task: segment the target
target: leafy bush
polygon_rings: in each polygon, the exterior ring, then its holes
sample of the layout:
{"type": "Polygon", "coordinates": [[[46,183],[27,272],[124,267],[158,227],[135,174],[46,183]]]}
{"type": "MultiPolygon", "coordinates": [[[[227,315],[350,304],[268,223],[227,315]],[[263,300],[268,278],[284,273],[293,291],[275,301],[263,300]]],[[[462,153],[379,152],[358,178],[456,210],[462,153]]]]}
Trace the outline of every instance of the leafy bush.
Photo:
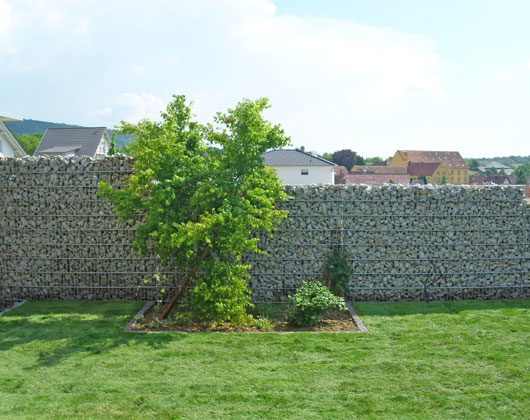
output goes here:
{"type": "Polygon", "coordinates": [[[336,295],[341,296],[345,296],[349,290],[349,280],[352,275],[352,272],[344,253],[338,250],[335,250],[330,254],[323,267],[326,274],[327,284],[330,291],[336,295]]]}
{"type": "Polygon", "coordinates": [[[207,272],[201,275],[196,278],[195,286],[190,292],[190,304],[193,314],[197,321],[206,322],[216,322],[229,321],[236,325],[244,325],[251,322],[252,316],[247,314],[246,308],[251,306],[246,280],[248,276],[248,265],[227,264],[215,260],[206,265],[207,272]]]}
{"type": "Polygon", "coordinates": [[[333,309],[346,310],[344,298],[336,296],[330,292],[326,286],[319,282],[308,282],[304,281],[300,287],[296,292],[294,296],[289,297],[290,307],[286,313],[287,319],[297,326],[313,326],[318,323],[322,314],[333,309]]]}
{"type": "Polygon", "coordinates": [[[254,325],[261,331],[270,331],[273,329],[271,321],[268,318],[264,317],[253,318],[254,325]]]}

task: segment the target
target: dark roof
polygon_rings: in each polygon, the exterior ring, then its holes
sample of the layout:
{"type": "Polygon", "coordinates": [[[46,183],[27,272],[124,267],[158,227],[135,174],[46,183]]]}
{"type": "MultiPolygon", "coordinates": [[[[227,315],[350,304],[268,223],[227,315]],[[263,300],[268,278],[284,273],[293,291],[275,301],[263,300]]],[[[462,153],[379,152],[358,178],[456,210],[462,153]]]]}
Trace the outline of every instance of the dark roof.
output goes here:
{"type": "Polygon", "coordinates": [[[88,127],[84,128],[51,128],[47,129],[34,153],[34,156],[50,153],[64,153],[74,151],[76,156],[85,156],[94,157],[101,140],[105,133],[108,137],[107,129],[104,127],[88,127]]]}
{"type": "Polygon", "coordinates": [[[483,184],[485,181],[486,177],[482,175],[478,174],[472,174],[470,175],[469,176],[469,183],[472,184],[483,184]]]}
{"type": "Polygon", "coordinates": [[[407,162],[422,163],[439,162],[444,164],[444,166],[451,168],[468,168],[467,164],[458,151],[429,151],[407,150],[398,150],[397,153],[400,153],[403,159],[407,162]]]}
{"type": "Polygon", "coordinates": [[[410,162],[407,167],[407,174],[414,176],[432,176],[440,164],[439,162],[429,163],[416,163],[410,162]]]}
{"type": "Polygon", "coordinates": [[[373,174],[355,173],[345,176],[344,180],[337,183],[344,184],[359,184],[374,185],[385,184],[390,183],[390,180],[393,180],[395,184],[401,184],[405,185],[410,183],[410,179],[409,175],[397,174],[373,174]]]}
{"type": "Polygon", "coordinates": [[[485,183],[490,184],[501,185],[505,185],[512,184],[510,180],[507,176],[499,174],[491,174],[493,175],[488,175],[485,179],[485,183]]]}
{"type": "Polygon", "coordinates": [[[361,173],[382,174],[403,175],[407,175],[407,168],[398,166],[376,166],[360,165],[356,165],[352,167],[351,172],[353,174],[361,173]]]}
{"type": "Polygon", "coordinates": [[[284,149],[282,150],[272,150],[262,154],[266,166],[271,166],[275,167],[280,166],[337,166],[334,163],[300,150],[294,149],[284,149]]]}

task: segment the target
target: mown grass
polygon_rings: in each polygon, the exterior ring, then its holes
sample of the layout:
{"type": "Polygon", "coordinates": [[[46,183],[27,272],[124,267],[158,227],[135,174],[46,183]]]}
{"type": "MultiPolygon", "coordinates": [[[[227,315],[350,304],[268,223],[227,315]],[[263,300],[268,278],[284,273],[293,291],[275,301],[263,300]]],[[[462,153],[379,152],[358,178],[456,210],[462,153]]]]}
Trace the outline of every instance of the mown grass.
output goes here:
{"type": "Polygon", "coordinates": [[[370,334],[199,334],[195,335],[122,333],[121,329],[142,303],[48,302],[30,302],[0,318],[0,419],[349,419],[529,419],[530,407],[530,301],[477,301],[471,302],[360,304],[354,305],[369,329],[370,334]]]}

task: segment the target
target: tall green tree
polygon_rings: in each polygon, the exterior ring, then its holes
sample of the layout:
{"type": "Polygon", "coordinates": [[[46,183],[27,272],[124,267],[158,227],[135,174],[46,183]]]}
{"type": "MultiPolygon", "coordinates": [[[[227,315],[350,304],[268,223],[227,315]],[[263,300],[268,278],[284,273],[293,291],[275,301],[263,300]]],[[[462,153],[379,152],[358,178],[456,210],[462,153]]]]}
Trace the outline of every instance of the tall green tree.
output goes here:
{"type": "Polygon", "coordinates": [[[20,135],[13,133],[14,136],[18,142],[28,155],[32,155],[36,149],[44,133],[40,133],[26,134],[20,135]]]}
{"type": "Polygon", "coordinates": [[[100,182],[100,190],[114,205],[118,215],[125,220],[134,219],[144,213],[143,220],[137,229],[135,247],[144,253],[152,252],[187,272],[163,314],[167,318],[172,308],[191,284],[190,298],[192,309],[198,318],[207,321],[229,320],[235,323],[242,323],[248,320],[245,309],[251,305],[246,282],[250,266],[241,263],[243,252],[259,252],[257,237],[251,234],[257,230],[262,230],[270,234],[288,213],[276,208],[275,203],[289,198],[273,171],[265,167],[261,154],[271,148],[281,148],[290,142],[279,125],[273,125],[262,117],[262,112],[269,107],[266,97],[255,101],[245,100],[225,113],[217,113],[213,123],[205,127],[193,120],[190,108],[186,103],[184,96],[175,96],[159,122],[144,120],[135,125],[122,122],[120,132],[134,134],[137,140],[129,146],[128,152],[135,158],[134,171],[123,189],[114,189],[104,182],[100,182]]]}

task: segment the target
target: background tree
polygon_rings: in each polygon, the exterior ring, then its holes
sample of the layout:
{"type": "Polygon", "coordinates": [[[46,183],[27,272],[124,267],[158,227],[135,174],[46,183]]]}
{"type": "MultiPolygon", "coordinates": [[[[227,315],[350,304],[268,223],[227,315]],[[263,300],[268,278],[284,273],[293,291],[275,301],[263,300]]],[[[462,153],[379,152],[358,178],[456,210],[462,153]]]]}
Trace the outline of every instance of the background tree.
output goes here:
{"type": "Polygon", "coordinates": [[[386,161],[379,157],[376,157],[372,158],[366,158],[365,160],[367,164],[371,164],[373,166],[388,166],[388,164],[386,161]]]}
{"type": "Polygon", "coordinates": [[[334,156],[330,153],[324,152],[326,153],[321,154],[320,157],[326,160],[331,161],[332,161],[333,157],[334,156]]]}
{"type": "Polygon", "coordinates": [[[361,156],[357,154],[356,154],[355,158],[355,162],[354,165],[365,165],[365,159],[361,156]]]}
{"type": "Polygon", "coordinates": [[[514,172],[515,177],[516,175],[516,183],[519,184],[526,184],[528,183],[528,179],[530,179],[530,163],[526,163],[517,167],[517,168],[514,172]]]}
{"type": "Polygon", "coordinates": [[[487,168],[485,172],[486,175],[493,175],[498,173],[496,168],[487,168]]]}
{"type": "Polygon", "coordinates": [[[169,104],[161,122],[142,121],[136,125],[121,123],[120,132],[134,134],[137,140],[127,150],[135,158],[134,171],[123,189],[117,190],[102,182],[100,186],[101,193],[113,202],[118,215],[125,220],[136,220],[140,214],[145,214],[136,232],[135,247],[144,253],[151,252],[187,272],[163,314],[166,318],[191,283],[190,300],[193,313],[201,320],[210,321],[230,320],[234,323],[245,323],[248,319],[245,308],[250,306],[249,292],[246,283],[250,266],[240,263],[243,252],[259,252],[257,238],[250,235],[258,228],[270,233],[288,213],[275,208],[276,201],[289,199],[273,171],[265,167],[260,154],[271,148],[280,148],[290,143],[282,129],[263,119],[262,112],[269,106],[266,98],[255,101],[244,100],[225,114],[218,113],[213,124],[205,127],[192,120],[191,110],[186,104],[184,96],[175,96],[174,101],[169,104]]]}
{"type": "Polygon", "coordinates": [[[475,171],[475,172],[478,171],[479,163],[477,159],[472,159],[468,161],[468,163],[470,170],[475,171]]]}
{"type": "Polygon", "coordinates": [[[43,133],[24,134],[20,136],[14,132],[13,135],[18,142],[28,155],[32,155],[36,149],[43,135],[43,133]]]}
{"type": "Polygon", "coordinates": [[[349,172],[355,164],[356,153],[349,149],[346,149],[334,152],[332,156],[332,162],[340,166],[345,166],[349,172]]]}
{"type": "Polygon", "coordinates": [[[109,155],[107,156],[112,156],[117,153],[116,143],[115,139],[116,135],[115,131],[112,135],[110,146],[107,154],[109,155]]]}

